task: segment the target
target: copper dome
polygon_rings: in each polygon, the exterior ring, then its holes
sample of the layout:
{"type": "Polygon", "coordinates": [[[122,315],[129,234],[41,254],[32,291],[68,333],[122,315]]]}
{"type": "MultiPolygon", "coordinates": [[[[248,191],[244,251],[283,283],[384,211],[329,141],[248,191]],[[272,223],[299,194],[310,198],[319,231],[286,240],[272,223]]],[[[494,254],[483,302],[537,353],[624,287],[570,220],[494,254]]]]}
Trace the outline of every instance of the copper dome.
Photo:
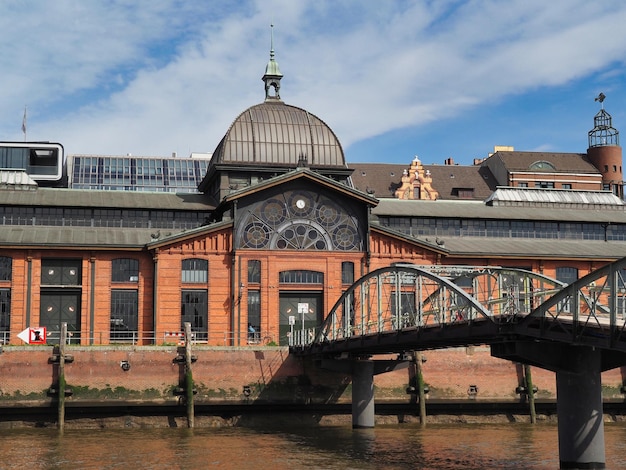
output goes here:
{"type": "Polygon", "coordinates": [[[286,104],[278,99],[268,99],[263,103],[250,107],[237,117],[214,152],[212,159],[212,164],[233,164],[258,165],[266,167],[295,167],[305,159],[308,166],[314,168],[346,167],[343,150],[338,139],[332,130],[319,118],[303,109],[286,104]]]}

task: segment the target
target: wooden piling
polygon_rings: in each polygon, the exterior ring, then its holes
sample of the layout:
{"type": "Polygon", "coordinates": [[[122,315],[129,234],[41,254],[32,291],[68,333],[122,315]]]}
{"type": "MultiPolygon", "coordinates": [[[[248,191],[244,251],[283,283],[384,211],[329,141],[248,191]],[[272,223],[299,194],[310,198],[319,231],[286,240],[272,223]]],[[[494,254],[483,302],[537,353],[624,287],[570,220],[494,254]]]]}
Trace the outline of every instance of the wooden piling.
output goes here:
{"type": "Polygon", "coordinates": [[[66,384],[64,371],[65,367],[65,345],[67,337],[67,323],[61,323],[61,327],[58,350],[58,356],[59,360],[58,369],[58,382],[57,386],[58,400],[58,416],[57,427],[62,432],[64,428],[65,416],[65,394],[66,384]]]}
{"type": "Polygon", "coordinates": [[[421,352],[415,352],[413,355],[416,367],[416,383],[418,391],[419,409],[420,423],[422,427],[426,427],[426,415],[425,392],[425,385],[422,372],[422,356],[421,352]]]}
{"type": "Polygon", "coordinates": [[[527,393],[528,401],[529,405],[530,419],[531,424],[536,424],[536,419],[535,398],[534,394],[531,367],[529,364],[524,364],[524,373],[525,385],[527,393]]]}
{"type": "Polygon", "coordinates": [[[195,419],[194,412],[194,383],[192,369],[192,346],[191,325],[188,321],[184,323],[185,337],[185,387],[186,407],[188,426],[188,428],[193,428],[195,419]]]}

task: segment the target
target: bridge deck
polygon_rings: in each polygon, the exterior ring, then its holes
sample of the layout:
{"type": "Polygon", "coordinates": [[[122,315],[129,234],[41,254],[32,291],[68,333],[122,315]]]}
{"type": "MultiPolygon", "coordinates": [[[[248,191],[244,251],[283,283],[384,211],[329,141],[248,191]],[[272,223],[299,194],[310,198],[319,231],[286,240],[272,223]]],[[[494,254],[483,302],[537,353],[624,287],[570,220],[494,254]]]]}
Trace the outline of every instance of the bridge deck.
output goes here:
{"type": "Polygon", "coordinates": [[[626,353],[626,274],[626,258],[607,266],[569,285],[528,271],[497,267],[455,268],[457,273],[437,273],[437,268],[409,265],[396,265],[373,272],[357,281],[340,298],[319,328],[294,330],[291,340],[292,353],[307,355],[370,355],[473,345],[504,343],[515,341],[543,341],[592,346],[617,353],[626,353]]]}

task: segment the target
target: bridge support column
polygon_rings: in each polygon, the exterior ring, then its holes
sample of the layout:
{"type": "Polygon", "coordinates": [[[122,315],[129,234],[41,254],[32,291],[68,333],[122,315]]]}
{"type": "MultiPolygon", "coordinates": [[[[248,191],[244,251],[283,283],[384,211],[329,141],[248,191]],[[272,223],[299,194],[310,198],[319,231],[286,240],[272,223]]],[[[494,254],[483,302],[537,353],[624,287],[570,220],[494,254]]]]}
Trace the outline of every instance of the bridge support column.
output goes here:
{"type": "MultiPolygon", "coordinates": [[[[554,342],[516,341],[491,345],[492,356],[530,364],[556,372],[557,398],[557,410],[560,469],[605,469],[605,453],[601,373],[603,369],[608,370],[606,355],[603,363],[602,350],[590,346],[570,345],[554,342]]],[[[617,368],[625,359],[617,352],[613,361],[609,365],[617,368]]]]}
{"type": "Polygon", "coordinates": [[[352,425],[353,429],[360,428],[373,428],[375,424],[374,380],[374,361],[366,359],[357,359],[352,361],[352,425]]]}
{"type": "Polygon", "coordinates": [[[558,431],[560,464],[560,469],[605,469],[605,451],[602,394],[601,383],[601,352],[590,347],[577,347],[575,356],[570,359],[576,366],[576,371],[556,370],[558,431]]]}
{"type": "Polygon", "coordinates": [[[327,369],[351,375],[352,383],[352,417],[353,429],[362,428],[373,428],[375,424],[374,378],[374,376],[383,373],[408,368],[410,361],[404,357],[400,357],[395,360],[374,360],[368,356],[334,359],[323,359],[321,363],[321,367],[327,369]]]}

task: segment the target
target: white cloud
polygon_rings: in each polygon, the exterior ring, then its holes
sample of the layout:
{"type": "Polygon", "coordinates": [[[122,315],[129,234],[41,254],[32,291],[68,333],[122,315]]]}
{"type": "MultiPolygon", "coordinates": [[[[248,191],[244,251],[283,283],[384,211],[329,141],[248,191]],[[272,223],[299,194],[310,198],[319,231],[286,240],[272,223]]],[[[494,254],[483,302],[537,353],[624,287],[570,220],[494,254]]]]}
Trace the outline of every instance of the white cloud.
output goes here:
{"type": "Polygon", "coordinates": [[[540,87],[562,84],[597,71],[607,74],[609,64],[623,64],[626,53],[626,4],[611,2],[517,0],[505,2],[489,1],[287,1],[209,4],[179,0],[145,0],[141,2],[60,0],[53,2],[35,1],[0,3],[0,47],[8,52],[0,57],[0,83],[1,95],[0,138],[19,140],[23,105],[29,104],[29,139],[62,141],[70,153],[186,154],[192,151],[212,151],[238,113],[263,100],[262,75],[269,56],[269,24],[274,21],[276,58],[284,75],[281,94],[286,103],[305,108],[326,121],[336,132],[344,145],[398,128],[417,125],[461,113],[481,103],[490,102],[540,87]]]}

